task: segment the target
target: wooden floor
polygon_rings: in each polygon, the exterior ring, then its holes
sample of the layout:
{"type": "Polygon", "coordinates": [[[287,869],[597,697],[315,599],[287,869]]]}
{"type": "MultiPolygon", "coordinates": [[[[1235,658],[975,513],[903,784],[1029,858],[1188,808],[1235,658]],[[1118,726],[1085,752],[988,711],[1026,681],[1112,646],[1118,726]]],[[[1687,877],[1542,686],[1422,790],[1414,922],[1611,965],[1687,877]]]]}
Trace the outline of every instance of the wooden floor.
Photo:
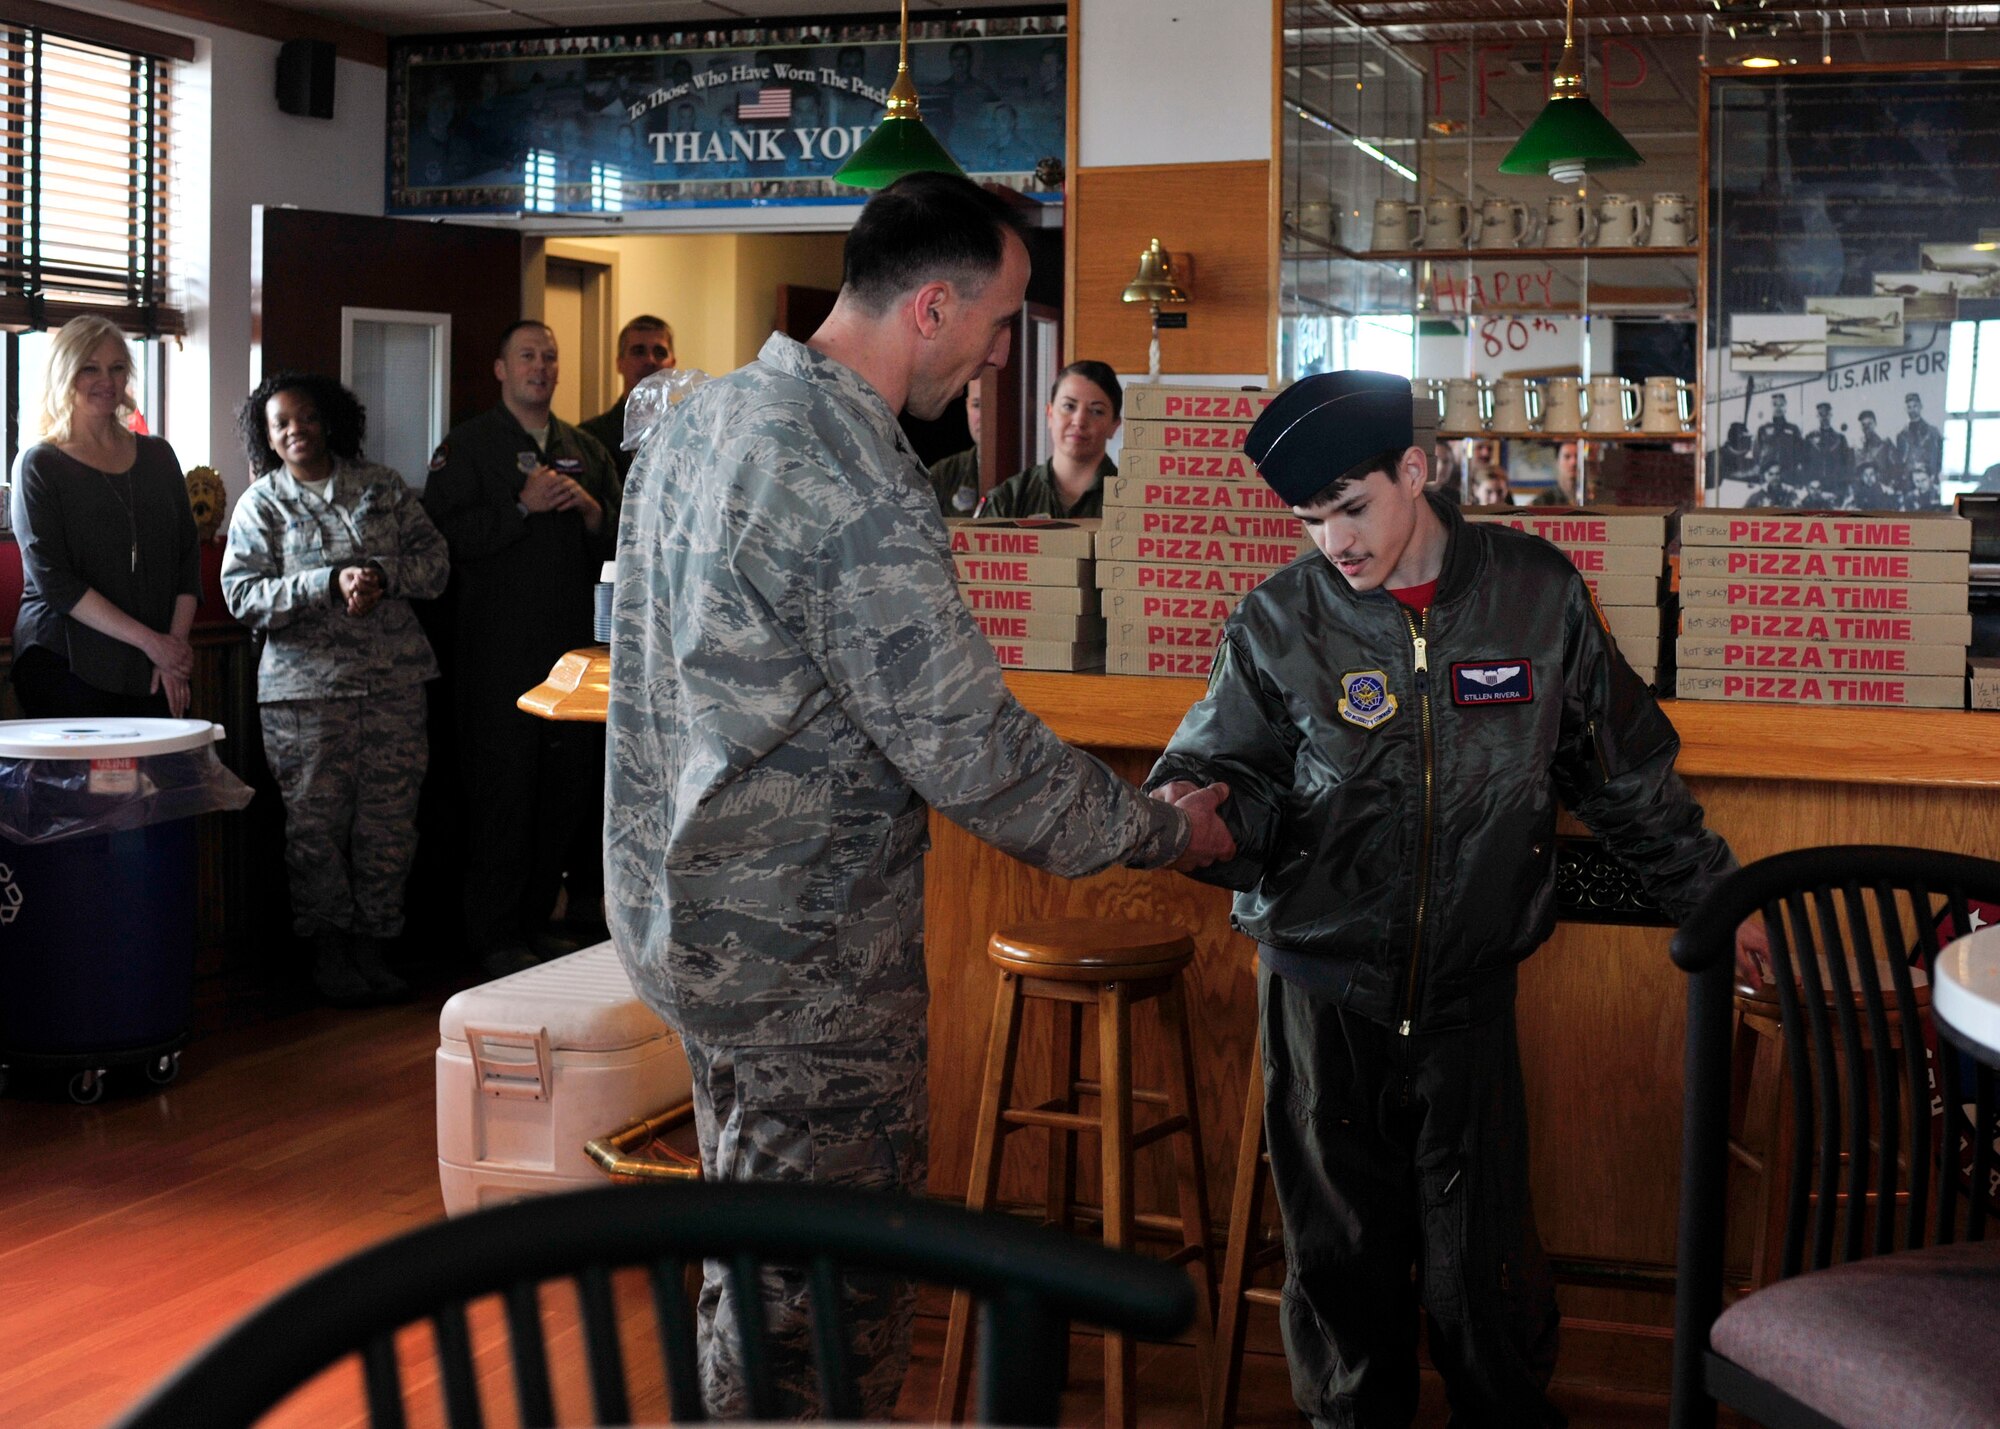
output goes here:
{"type": "MultiPolygon", "coordinates": [[[[99,1426],[257,1302],[344,1254],[441,1216],[435,1153],[433,1058],[439,1006],[449,986],[408,1007],[344,1013],[263,1001],[221,1014],[212,988],[205,1021],[233,1025],[188,1047],[179,1083],[159,1091],[131,1073],[98,1106],[74,1107],[56,1083],[38,1095],[19,1081],[0,1102],[0,1426],[99,1426]]],[[[1142,1423],[1179,1429],[1201,1422],[1191,1352],[1176,1345],[1141,1349],[1142,1423]]],[[[1664,1423],[1662,1401],[1559,1384],[1557,1399],[1579,1429],[1664,1423]]],[[[1242,1424],[1296,1425],[1282,1359],[1253,1353],[1246,1367],[1242,1424]]],[[[915,1359],[898,1418],[928,1420],[938,1371],[942,1323],[928,1315],[919,1322],[915,1359]]],[[[1094,1342],[1078,1337],[1064,1423],[1101,1424],[1101,1361],[1094,1342]]],[[[355,1375],[326,1375],[282,1421],[318,1425],[357,1422],[336,1403],[355,1375]]],[[[1447,1417],[1440,1386],[1427,1375],[1421,1426],[1443,1425],[1447,1417]]],[[[656,1386],[636,1385],[636,1413],[664,1419],[656,1386]]],[[[503,1373],[489,1376],[504,1401],[503,1373]]],[[[575,1399],[567,1422],[584,1422],[575,1399]]]]}

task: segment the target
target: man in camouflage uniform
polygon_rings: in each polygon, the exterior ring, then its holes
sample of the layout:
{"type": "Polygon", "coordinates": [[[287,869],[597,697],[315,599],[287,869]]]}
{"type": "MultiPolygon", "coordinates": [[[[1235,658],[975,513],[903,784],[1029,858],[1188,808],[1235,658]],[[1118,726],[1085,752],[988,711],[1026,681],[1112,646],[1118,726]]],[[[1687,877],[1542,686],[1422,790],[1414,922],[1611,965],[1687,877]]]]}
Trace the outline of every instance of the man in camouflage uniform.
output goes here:
{"type": "Polygon", "coordinates": [[[540,322],[522,321],[506,332],[493,370],[502,390],[499,406],[452,429],[433,456],[423,504],[450,546],[454,595],[452,674],[467,808],[466,926],[469,948],[490,975],[509,973],[559,949],[543,939],[564,872],[569,873],[572,904],[597,901],[603,741],[593,725],[539,720],[516,707],[519,696],[546,679],[554,662],[571,649],[594,644],[594,586],[615,545],[621,487],[615,465],[601,444],[549,410],[560,372],[554,335],[540,322]]]}
{"type": "MultiPolygon", "coordinates": [[[[1156,810],[1099,761],[1067,747],[1013,699],[959,595],[933,488],[896,422],[899,408],[934,419],[981,369],[1002,362],[1029,271],[1028,254],[1005,205],[962,178],[923,173],[899,181],[870,202],[846,242],[844,283],[834,312],[807,345],[773,334],[754,363],[696,390],[639,452],[622,529],[612,648],[606,874],[609,921],[636,989],[682,1034],[692,1063],[703,1173],[712,1180],[790,1179],[922,1194],[928,1150],[922,871],[929,807],[1020,858],[1069,877],[1125,865],[1202,867],[1225,849],[1213,800],[1156,810]]],[[[913,1293],[904,1284],[851,1276],[863,1416],[887,1419],[906,1367],[913,1293]]],[[[801,1277],[766,1273],[781,1418],[816,1411],[801,1277]]],[[[734,1296],[711,1269],[700,1298],[704,1392],[718,1417],[742,1410],[734,1296]]]]}

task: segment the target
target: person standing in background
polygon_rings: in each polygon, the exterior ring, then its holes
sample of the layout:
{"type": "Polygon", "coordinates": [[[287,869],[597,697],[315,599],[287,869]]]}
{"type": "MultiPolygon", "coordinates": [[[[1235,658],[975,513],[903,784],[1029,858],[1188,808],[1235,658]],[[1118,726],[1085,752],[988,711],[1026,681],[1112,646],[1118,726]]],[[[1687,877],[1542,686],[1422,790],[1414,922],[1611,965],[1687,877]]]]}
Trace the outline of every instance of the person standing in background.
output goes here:
{"type": "Polygon", "coordinates": [[[551,414],[550,406],[559,376],[557,342],[545,324],[525,319],[506,330],[494,368],[502,399],[492,410],[453,429],[433,455],[423,505],[448,543],[455,591],[453,680],[467,816],[465,912],[469,949],[495,977],[567,949],[550,940],[547,922],[567,870],[573,910],[600,897],[603,734],[595,725],[543,721],[520,711],[516,699],[543,680],[562,653],[593,643],[595,584],[615,548],[621,488],[614,461],[597,440],[551,414]]]}
{"type": "Polygon", "coordinates": [[[129,430],[135,409],[130,351],[116,325],[101,316],[81,316],[66,323],[51,340],[40,441],[22,453],[15,471],[11,515],[23,566],[24,590],[14,629],[12,680],[28,716],[182,716],[189,708],[193,658],[189,637],[200,597],[199,539],[178,460],[166,440],[129,430]]]}
{"type": "Polygon", "coordinates": [[[967,384],[964,399],[965,415],[972,442],[969,448],[940,459],[928,469],[941,514],[947,518],[972,516],[979,501],[979,446],[981,427],[981,392],[979,379],[967,384]]]}
{"type": "Polygon", "coordinates": [[[1012,476],[991,491],[977,509],[978,516],[1092,518],[1102,517],[1104,478],[1117,474],[1117,467],[1106,454],[1107,444],[1122,425],[1122,389],[1114,371],[1102,361],[1080,360],[1062,369],[1053,388],[1045,416],[1053,453],[1050,458],[1012,476]]]}
{"type": "Polygon", "coordinates": [[[1564,506],[1577,504],[1579,489],[1579,444],[1573,441],[1565,441],[1558,446],[1555,482],[1553,487],[1538,494],[1531,504],[1537,506],[1564,506]]]}
{"type": "Polygon", "coordinates": [[[612,458],[621,480],[629,470],[633,455],[622,448],[626,403],[634,387],[646,377],[659,370],[673,368],[676,364],[673,329],[663,319],[645,313],[630,320],[618,334],[615,364],[624,386],[619,400],[605,412],[578,424],[580,430],[594,437],[612,458]]]}
{"type": "Polygon", "coordinates": [[[449,572],[445,542],[398,472],[362,460],[365,412],[350,390],[326,377],[283,372],[253,390],[238,416],[253,481],[233,512],[222,575],[224,597],[232,616],[264,635],[257,690],[266,758],[285,803],[287,864],[295,934],[314,944],[313,986],[324,1000],[342,1006],[406,997],[410,988],[386,963],[387,948],[403,931],[405,886],[415,849],[415,812],[428,756],[424,685],[439,668],[409,601],[441,595],[449,572]]]}

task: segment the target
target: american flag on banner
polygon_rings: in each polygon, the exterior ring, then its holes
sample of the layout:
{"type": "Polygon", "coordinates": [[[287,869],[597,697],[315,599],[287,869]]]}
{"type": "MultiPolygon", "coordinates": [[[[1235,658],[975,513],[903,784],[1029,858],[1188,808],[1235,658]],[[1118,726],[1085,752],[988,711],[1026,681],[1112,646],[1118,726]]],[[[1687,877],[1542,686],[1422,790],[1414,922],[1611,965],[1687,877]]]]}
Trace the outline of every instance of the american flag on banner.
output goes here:
{"type": "Polygon", "coordinates": [[[740,121],[759,120],[789,120],[792,114],[792,93],[789,87],[762,87],[754,99],[739,98],[737,116],[740,121]]]}

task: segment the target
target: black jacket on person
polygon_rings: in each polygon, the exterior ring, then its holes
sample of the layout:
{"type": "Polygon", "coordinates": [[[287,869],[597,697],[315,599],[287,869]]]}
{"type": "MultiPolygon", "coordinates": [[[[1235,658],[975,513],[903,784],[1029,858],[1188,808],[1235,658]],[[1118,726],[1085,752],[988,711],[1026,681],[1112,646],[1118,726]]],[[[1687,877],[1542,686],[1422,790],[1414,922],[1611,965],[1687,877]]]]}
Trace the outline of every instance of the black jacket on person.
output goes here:
{"type": "Polygon", "coordinates": [[[1358,594],[1317,550],[1300,557],[1243,599],[1227,620],[1206,695],[1187,715],[1146,783],[1227,781],[1233,792],[1220,809],[1239,845],[1238,857],[1194,876],[1237,890],[1233,923],[1262,944],[1274,969],[1307,968],[1315,989],[1374,1022],[1433,1030],[1477,1022],[1511,1002],[1515,967],[1553,931],[1556,809],[1559,801],[1605,838],[1673,917],[1684,917],[1735,861],[1674,772],[1678,734],[1613,644],[1583,578],[1549,542],[1500,525],[1465,523],[1454,506],[1432,499],[1449,541],[1434,603],[1421,618],[1382,589],[1358,594]]]}

